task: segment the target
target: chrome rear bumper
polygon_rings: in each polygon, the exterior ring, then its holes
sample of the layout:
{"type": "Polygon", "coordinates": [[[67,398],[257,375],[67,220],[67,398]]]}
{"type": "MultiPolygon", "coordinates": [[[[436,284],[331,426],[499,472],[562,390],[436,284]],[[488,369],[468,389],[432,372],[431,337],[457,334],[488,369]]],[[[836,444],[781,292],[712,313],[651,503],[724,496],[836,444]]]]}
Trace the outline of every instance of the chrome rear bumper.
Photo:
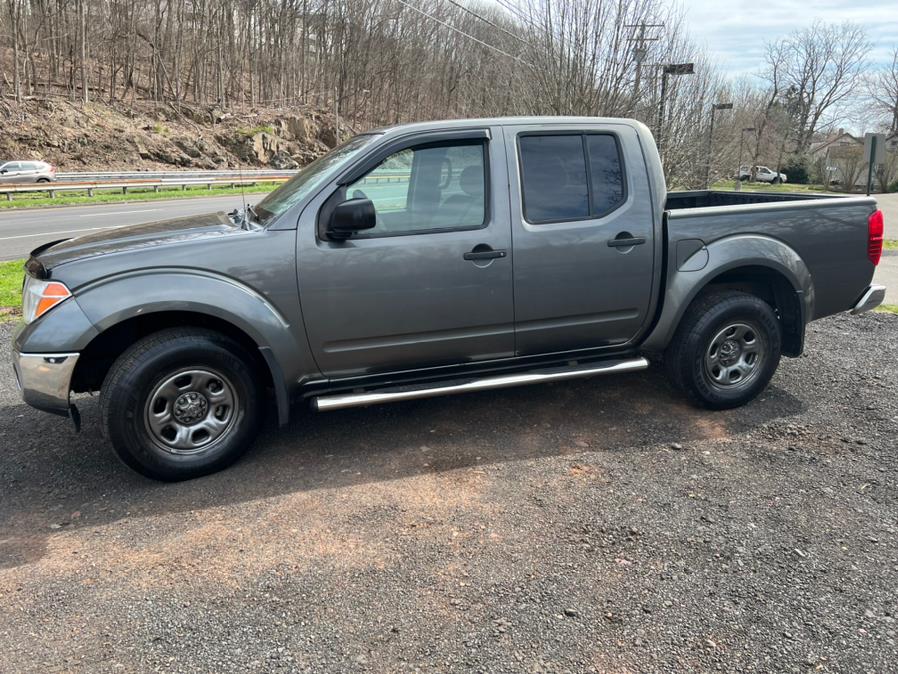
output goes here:
{"type": "Polygon", "coordinates": [[[41,354],[21,353],[12,350],[12,363],[16,379],[24,401],[35,408],[68,417],[70,413],[69,397],[72,375],[79,356],[79,353],[41,354]]]}
{"type": "Polygon", "coordinates": [[[881,285],[870,285],[856,304],[851,310],[851,314],[857,314],[871,310],[880,305],[884,301],[886,288],[881,285]]]}

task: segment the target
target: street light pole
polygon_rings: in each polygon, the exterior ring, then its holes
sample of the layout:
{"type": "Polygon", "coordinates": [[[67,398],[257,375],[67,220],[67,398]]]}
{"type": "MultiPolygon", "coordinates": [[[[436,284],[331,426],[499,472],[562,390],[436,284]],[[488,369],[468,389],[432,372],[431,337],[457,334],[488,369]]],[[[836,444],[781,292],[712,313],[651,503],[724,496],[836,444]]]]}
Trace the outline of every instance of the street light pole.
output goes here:
{"type": "Polygon", "coordinates": [[[746,127],[741,130],[740,137],[740,142],[738,159],[738,163],[735,190],[740,191],[741,189],[741,175],[742,157],[744,141],[744,135],[747,131],[751,133],[757,130],[753,127],[746,127]]]}
{"type": "Polygon", "coordinates": [[[733,103],[713,103],[711,107],[710,127],[709,132],[705,183],[706,189],[710,189],[710,183],[713,149],[713,137],[715,117],[716,110],[729,110],[733,108],[733,103]]]}
{"type": "Polygon", "coordinates": [[[655,133],[658,150],[663,162],[663,125],[664,121],[667,89],[667,80],[668,76],[689,75],[694,73],[694,63],[683,63],[681,64],[667,64],[662,66],[662,78],[659,109],[656,133],[655,133]]]}

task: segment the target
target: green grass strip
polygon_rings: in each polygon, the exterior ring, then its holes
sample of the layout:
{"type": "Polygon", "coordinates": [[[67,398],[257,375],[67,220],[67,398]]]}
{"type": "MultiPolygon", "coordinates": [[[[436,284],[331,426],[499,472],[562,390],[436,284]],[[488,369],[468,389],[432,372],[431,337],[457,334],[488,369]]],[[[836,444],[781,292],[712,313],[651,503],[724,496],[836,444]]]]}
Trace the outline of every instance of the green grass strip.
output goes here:
{"type": "Polygon", "coordinates": [[[21,295],[24,272],[23,267],[25,260],[15,260],[6,262],[0,262],[0,321],[12,319],[21,313],[21,295]]]}

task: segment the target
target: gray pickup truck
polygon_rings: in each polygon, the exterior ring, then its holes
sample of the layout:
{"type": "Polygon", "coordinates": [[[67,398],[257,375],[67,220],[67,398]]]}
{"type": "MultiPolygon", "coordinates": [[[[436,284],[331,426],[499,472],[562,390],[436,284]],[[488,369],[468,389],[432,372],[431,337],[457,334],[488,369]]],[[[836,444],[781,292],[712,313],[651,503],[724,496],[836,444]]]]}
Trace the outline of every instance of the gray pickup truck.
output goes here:
{"type": "Polygon", "coordinates": [[[402,125],[358,135],[307,167],[259,203],[239,211],[119,228],[40,246],[26,263],[23,325],[14,338],[13,364],[25,401],[37,408],[79,419],[70,394],[98,390],[106,435],[127,465],[154,479],[175,480],[206,474],[232,463],[250,446],[269,407],[284,425],[300,398],[317,411],[637,370],[662,360],[673,384],[698,404],[715,410],[745,404],[766,387],[782,356],[801,355],[807,322],[839,312],[870,310],[883,300],[884,288],[870,284],[882,247],[883,221],[873,198],[712,192],[667,193],[655,142],[644,124],[622,119],[540,117],[452,121],[402,125]]]}

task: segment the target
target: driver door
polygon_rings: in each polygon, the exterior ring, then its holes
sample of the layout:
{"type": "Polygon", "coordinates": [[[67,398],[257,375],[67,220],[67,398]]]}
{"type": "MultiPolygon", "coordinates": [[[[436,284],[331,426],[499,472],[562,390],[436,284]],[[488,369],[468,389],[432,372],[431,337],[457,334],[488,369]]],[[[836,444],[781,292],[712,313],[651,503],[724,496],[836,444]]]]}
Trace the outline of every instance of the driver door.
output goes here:
{"type": "Polygon", "coordinates": [[[503,184],[504,156],[503,141],[493,142],[487,129],[474,129],[461,134],[422,134],[406,140],[345,185],[333,186],[326,202],[306,209],[301,218],[298,257],[299,290],[309,339],[318,366],[327,377],[343,377],[471,362],[514,355],[514,340],[510,220],[504,192],[490,189],[492,184],[503,184]],[[370,198],[376,213],[376,226],[344,241],[330,240],[325,233],[327,205],[352,198],[370,198]]]}

